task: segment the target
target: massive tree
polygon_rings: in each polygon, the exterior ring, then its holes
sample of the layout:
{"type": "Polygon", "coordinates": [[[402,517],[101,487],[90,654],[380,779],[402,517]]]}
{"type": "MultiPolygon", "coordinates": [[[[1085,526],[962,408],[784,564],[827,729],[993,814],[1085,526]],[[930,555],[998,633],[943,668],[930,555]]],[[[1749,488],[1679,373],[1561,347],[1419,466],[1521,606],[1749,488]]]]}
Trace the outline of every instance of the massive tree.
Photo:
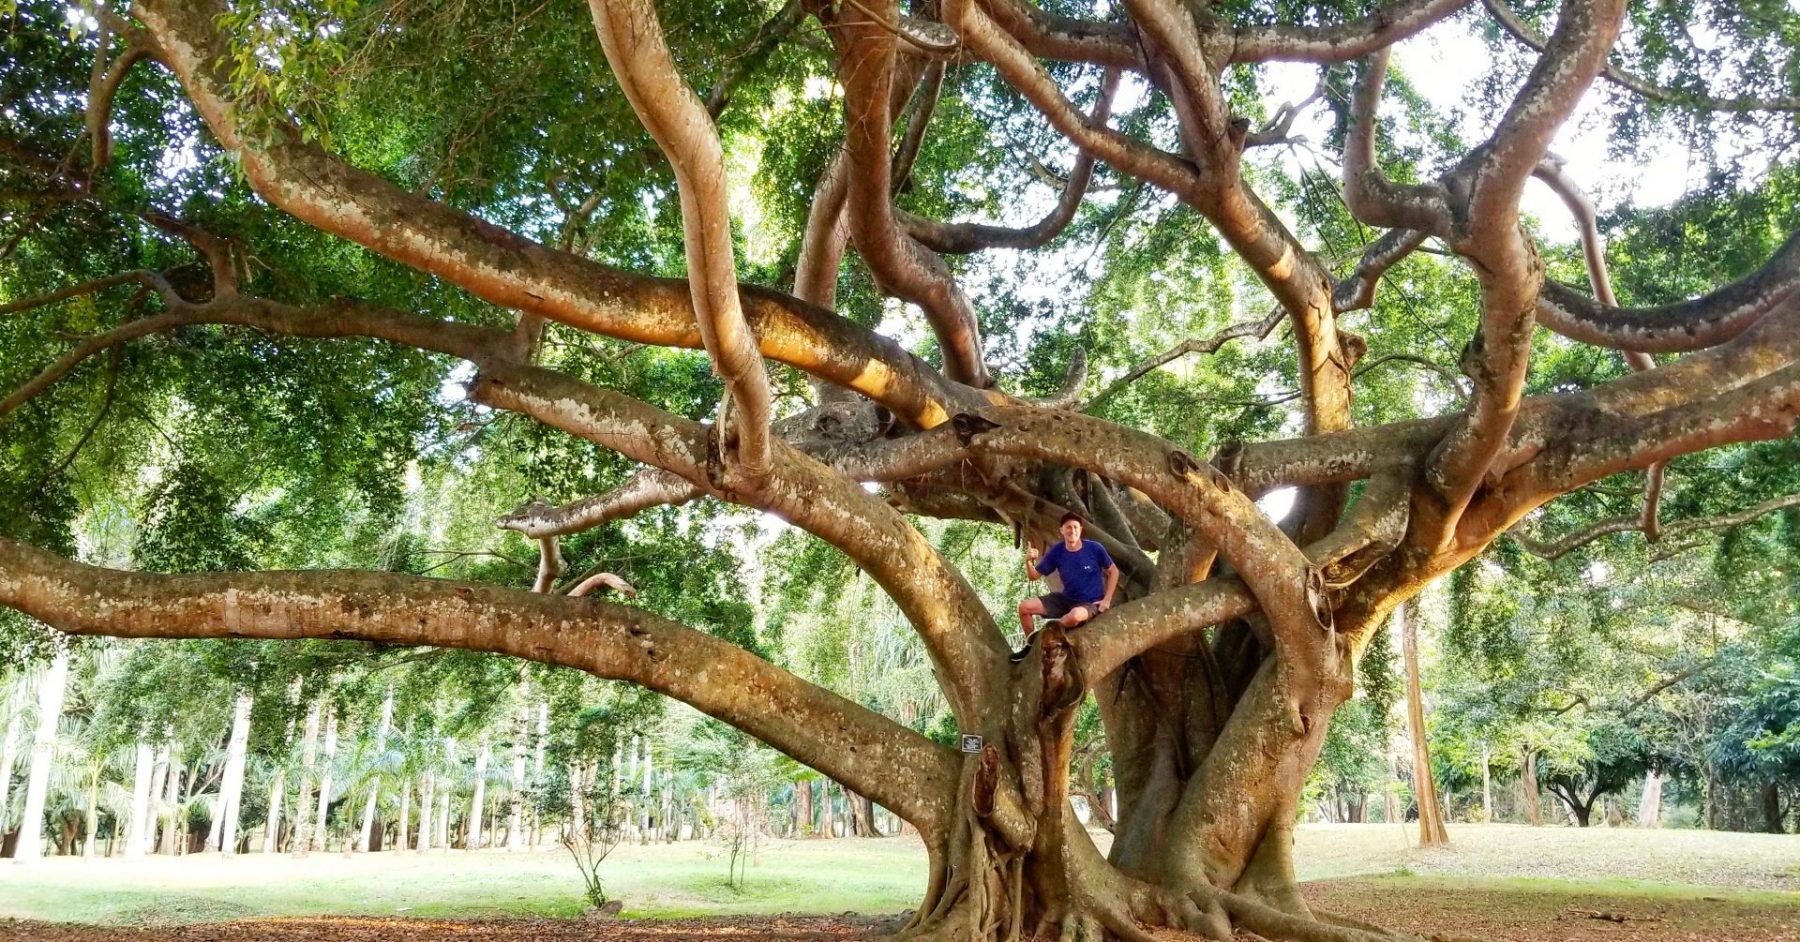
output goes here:
{"type": "MultiPolygon", "coordinates": [[[[747,732],[891,809],[918,828],[932,855],[930,886],[905,934],[918,938],[1149,938],[1153,928],[1298,939],[1384,937],[1308,910],[1295,885],[1291,834],[1299,793],[1371,638],[1398,604],[1477,555],[1542,504],[1613,475],[1644,473],[1642,528],[1654,536],[1665,465],[1691,452],[1790,436],[1800,402],[1800,236],[1721,272],[1706,292],[1630,308],[1614,298],[1593,210],[1549,150],[1583,102],[1603,93],[1630,120],[1701,128],[1697,114],[1765,115],[1778,140],[1795,113],[1794,15],[1778,4],[1702,6],[1732,48],[1665,42],[1675,13],[1594,0],[1516,10],[1503,2],[1186,3],[1128,0],[1099,20],[1018,0],[789,2],[777,10],[592,0],[586,13],[561,7],[142,0],[125,9],[22,3],[8,50],[5,167],[13,274],[1,289],[14,383],[0,403],[12,512],[0,535],[0,603],[71,635],[336,639],[494,651],[645,685],[747,732]],[[157,339],[234,351],[245,381],[155,374],[202,403],[289,390],[280,418],[311,448],[377,448],[307,410],[335,407],[351,388],[401,413],[435,394],[416,364],[461,360],[472,401],[617,453],[640,467],[606,492],[528,500],[498,523],[541,547],[535,592],[371,570],[126,572],[73,561],[73,490],[51,488],[108,418],[124,367],[157,339]],[[964,755],[708,633],[643,608],[565,594],[563,541],[651,509],[703,499],[768,512],[834,546],[876,581],[914,627],[960,729],[982,743],[964,755]],[[1097,394],[1065,335],[1066,383],[1031,389],[992,356],[1027,327],[997,317],[968,291],[969,253],[1049,247],[1090,211],[1105,179],[1115,221],[1137,199],[1201,220],[1273,302],[1274,311],[1116,372],[1097,394]],[[1042,541],[1071,508],[1123,566],[1125,601],[1076,633],[1050,627],[1022,664],[970,582],[918,528],[918,517],[987,521],[1042,541]],[[1180,426],[1135,427],[1103,404],[1159,365],[1280,328],[1298,421],[1194,455],[1180,426]],[[1478,24],[1521,77],[1504,80],[1483,138],[1434,163],[1394,146],[1389,63],[1396,42],[1478,24]],[[982,125],[1075,150],[1068,172],[1034,166],[1058,191],[1041,220],[1021,227],[933,218],[964,205],[924,191],[955,176],[931,159],[935,123],[959,135],[982,125]],[[824,69],[830,114],[783,126],[811,185],[772,194],[806,219],[787,266],[748,258],[733,227],[747,225],[722,137],[779,112],[733,113],[733,100],[819,101],[800,60],[824,69]],[[1258,192],[1254,149],[1285,144],[1302,102],[1260,120],[1250,88],[1266,68],[1318,65],[1321,94],[1338,115],[1342,210],[1299,226],[1258,192]],[[1465,288],[1445,294],[1465,341],[1451,389],[1360,414],[1354,388],[1381,362],[1436,364],[1383,332],[1384,278],[1422,251],[1453,261],[1465,288]],[[603,383],[613,344],[702,350],[722,383],[713,415],[603,383]],[[1069,768],[1076,706],[1096,697],[1118,781],[1116,840],[1103,855],[1069,810],[1069,768]],[[1519,207],[1534,176],[1550,184],[1582,221],[1588,265],[1563,283],[1519,207]],[[1574,342],[1621,353],[1632,368],[1534,380],[1534,354],[1574,342]],[[929,337],[914,350],[868,326],[886,297],[919,314],[929,337]],[[654,209],[679,213],[680,277],[657,277],[654,209]],[[1350,258],[1309,244],[1328,224],[1373,236],[1350,258]],[[1655,77],[1702,61],[1744,67],[1737,81],[1655,77]],[[1284,487],[1297,496],[1278,520],[1257,499],[1284,487]],[[1366,311],[1366,338],[1344,325],[1366,311]]],[[[180,449],[155,461],[167,493],[210,493],[208,471],[180,449]]],[[[150,451],[114,444],[109,459],[136,476],[150,451]]],[[[214,516],[245,515],[222,497],[214,516]]]]}

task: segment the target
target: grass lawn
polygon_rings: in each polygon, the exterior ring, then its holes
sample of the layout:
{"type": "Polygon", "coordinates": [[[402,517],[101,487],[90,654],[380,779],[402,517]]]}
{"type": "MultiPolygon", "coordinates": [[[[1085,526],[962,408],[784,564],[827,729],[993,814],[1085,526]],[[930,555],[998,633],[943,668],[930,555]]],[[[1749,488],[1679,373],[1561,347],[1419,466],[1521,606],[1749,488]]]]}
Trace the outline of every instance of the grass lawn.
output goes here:
{"type": "MultiPolygon", "coordinates": [[[[564,851],[548,850],[526,854],[445,852],[361,855],[315,854],[306,860],[250,855],[226,861],[211,855],[141,861],[54,859],[30,868],[0,864],[0,918],[120,925],[169,925],[276,916],[354,915],[453,918],[578,915],[586,906],[575,869],[564,851]]],[[[1384,824],[1300,827],[1296,851],[1303,881],[1375,875],[1355,882],[1423,895],[1475,888],[1510,896],[1544,898],[1572,894],[1642,900],[1712,900],[1800,908],[1800,839],[1790,835],[1453,825],[1451,849],[1423,851],[1406,846],[1412,830],[1384,824]]],[[[602,867],[609,893],[626,901],[625,917],[664,917],[796,913],[892,913],[914,905],[924,889],[926,858],[916,839],[765,842],[757,849],[743,887],[726,886],[726,860],[717,844],[622,845],[602,867]]]]}

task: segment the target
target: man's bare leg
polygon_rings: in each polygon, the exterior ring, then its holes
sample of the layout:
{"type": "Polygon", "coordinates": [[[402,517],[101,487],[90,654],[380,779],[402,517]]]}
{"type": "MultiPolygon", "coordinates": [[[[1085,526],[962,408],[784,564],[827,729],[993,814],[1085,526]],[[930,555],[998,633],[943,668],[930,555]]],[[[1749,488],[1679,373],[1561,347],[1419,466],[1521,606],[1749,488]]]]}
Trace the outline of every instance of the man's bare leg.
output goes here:
{"type": "Polygon", "coordinates": [[[1030,638],[1035,630],[1034,618],[1043,615],[1045,612],[1041,598],[1033,597],[1021,602],[1018,609],[1023,635],[1026,639],[1030,638]]]}

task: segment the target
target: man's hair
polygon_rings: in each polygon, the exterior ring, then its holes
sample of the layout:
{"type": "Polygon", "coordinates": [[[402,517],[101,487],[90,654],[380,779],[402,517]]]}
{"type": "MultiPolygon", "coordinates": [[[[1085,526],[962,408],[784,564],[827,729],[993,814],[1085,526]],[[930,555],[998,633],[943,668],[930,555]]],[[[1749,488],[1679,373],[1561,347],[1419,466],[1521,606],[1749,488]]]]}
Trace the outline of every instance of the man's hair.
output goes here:
{"type": "Polygon", "coordinates": [[[1066,513],[1059,519],[1059,527],[1071,521],[1082,524],[1085,529],[1085,521],[1080,514],[1072,511],[1066,513]]]}

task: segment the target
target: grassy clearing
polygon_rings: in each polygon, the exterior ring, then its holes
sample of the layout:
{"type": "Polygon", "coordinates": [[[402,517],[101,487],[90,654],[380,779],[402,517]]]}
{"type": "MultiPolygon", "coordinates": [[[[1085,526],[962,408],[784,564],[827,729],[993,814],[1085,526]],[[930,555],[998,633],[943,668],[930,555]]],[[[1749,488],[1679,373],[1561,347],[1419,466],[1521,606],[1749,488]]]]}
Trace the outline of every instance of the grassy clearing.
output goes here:
{"type": "MultiPolygon", "coordinates": [[[[53,859],[33,869],[0,864],[0,917],[118,925],[173,925],[257,917],[347,915],[467,918],[502,916],[570,917],[585,909],[575,868],[561,849],[525,854],[444,852],[362,855],[315,854],[306,860],[252,855],[228,861],[209,856],[127,862],[53,859]]],[[[1297,834],[1297,855],[1303,881],[1375,874],[1372,884],[1408,891],[1475,889],[1526,895],[1562,894],[1690,900],[1712,899],[1800,907],[1800,837],[1687,832],[1454,825],[1450,849],[1423,851],[1406,846],[1412,830],[1380,825],[1304,826],[1297,834]]],[[[726,861],[719,847],[706,843],[620,847],[604,866],[609,893],[626,901],[625,915],[652,918],[779,913],[892,913],[914,905],[923,889],[927,861],[917,840],[765,841],[757,850],[743,887],[726,886],[726,861]]]]}

